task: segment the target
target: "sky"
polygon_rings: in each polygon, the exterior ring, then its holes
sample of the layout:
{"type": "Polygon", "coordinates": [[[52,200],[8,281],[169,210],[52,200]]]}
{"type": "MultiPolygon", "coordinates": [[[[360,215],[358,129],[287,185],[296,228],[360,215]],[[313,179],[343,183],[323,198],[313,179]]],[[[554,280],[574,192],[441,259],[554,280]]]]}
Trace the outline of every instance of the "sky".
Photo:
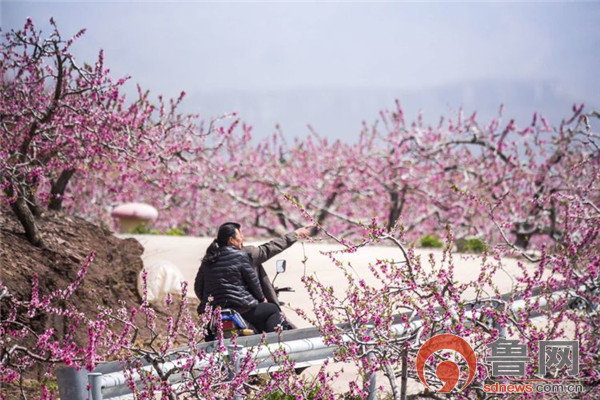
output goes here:
{"type": "Polygon", "coordinates": [[[100,48],[104,50],[106,63],[115,77],[131,76],[130,91],[136,82],[153,93],[174,97],[184,89],[188,95],[182,110],[201,114],[206,119],[236,110],[243,120],[254,127],[255,136],[262,137],[272,133],[277,123],[288,136],[306,136],[309,123],[321,134],[342,139],[357,137],[363,120],[370,124],[377,119],[379,110],[392,107],[397,98],[414,120],[420,111],[432,121],[463,108],[469,113],[477,110],[482,118],[493,118],[502,103],[509,114],[526,124],[534,111],[540,111],[556,122],[565,117],[574,103],[583,103],[592,108],[600,108],[600,2],[246,2],[36,1],[0,1],[0,17],[3,31],[22,27],[26,17],[32,17],[36,26],[48,32],[48,19],[53,16],[64,36],[71,36],[82,28],[88,29],[73,49],[78,61],[94,61],[100,48]]]}

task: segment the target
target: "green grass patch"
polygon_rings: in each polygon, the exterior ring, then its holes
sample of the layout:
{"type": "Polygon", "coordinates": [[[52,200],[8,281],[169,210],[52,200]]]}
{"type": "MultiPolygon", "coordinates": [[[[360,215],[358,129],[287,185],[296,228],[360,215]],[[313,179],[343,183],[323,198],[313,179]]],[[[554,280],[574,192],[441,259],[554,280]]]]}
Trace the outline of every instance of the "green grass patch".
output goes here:
{"type": "Polygon", "coordinates": [[[463,253],[482,253],[487,251],[487,246],[485,242],[481,239],[477,238],[471,238],[467,239],[463,238],[456,241],[457,251],[463,253]]]}
{"type": "Polygon", "coordinates": [[[443,247],[443,243],[440,240],[440,239],[432,235],[425,235],[421,240],[421,247],[430,248],[439,248],[443,247]]]}
{"type": "Polygon", "coordinates": [[[183,228],[179,227],[170,228],[165,231],[161,231],[156,229],[147,227],[142,225],[140,225],[130,232],[133,234],[160,235],[175,236],[186,236],[186,232],[183,228]]]}

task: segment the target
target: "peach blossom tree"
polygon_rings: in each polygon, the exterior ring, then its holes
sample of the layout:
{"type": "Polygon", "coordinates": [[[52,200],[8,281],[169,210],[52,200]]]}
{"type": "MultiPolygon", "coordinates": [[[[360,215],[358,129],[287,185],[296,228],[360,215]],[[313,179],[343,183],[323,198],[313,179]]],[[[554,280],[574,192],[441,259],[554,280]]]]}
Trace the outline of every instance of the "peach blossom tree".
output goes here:
{"type": "Polygon", "coordinates": [[[148,169],[161,172],[152,174],[154,184],[159,186],[178,170],[178,165],[192,161],[203,151],[203,142],[208,133],[194,115],[185,115],[177,112],[184,93],[178,99],[166,100],[159,96],[156,102],[151,101],[149,93],[138,87],[138,96],[130,102],[123,93],[123,86],[129,78],[114,79],[105,65],[102,50],[94,64],[79,64],[70,52],[73,45],[84,33],[84,29],[71,38],[63,38],[53,20],[49,20],[52,32],[45,38],[29,18],[22,29],[3,33],[0,69],[2,91],[0,137],[0,183],[2,187],[2,201],[10,205],[24,227],[28,240],[37,245],[42,245],[43,239],[35,222],[45,208],[58,210],[73,191],[89,200],[95,194],[84,188],[68,189],[74,181],[95,183],[93,177],[102,175],[102,179],[110,179],[122,185],[122,190],[127,190],[126,182],[142,174],[137,167],[142,164],[148,169]]]}

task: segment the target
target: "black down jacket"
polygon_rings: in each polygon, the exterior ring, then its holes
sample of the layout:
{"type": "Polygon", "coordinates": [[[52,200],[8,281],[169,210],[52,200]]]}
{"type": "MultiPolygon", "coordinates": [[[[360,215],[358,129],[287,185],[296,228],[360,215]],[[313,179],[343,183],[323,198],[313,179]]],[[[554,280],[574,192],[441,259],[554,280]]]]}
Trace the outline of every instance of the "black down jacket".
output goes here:
{"type": "Polygon", "coordinates": [[[194,288],[196,294],[201,301],[198,311],[203,312],[210,296],[213,298],[212,306],[220,306],[224,308],[232,308],[241,313],[248,311],[265,299],[261,286],[248,254],[231,246],[227,246],[220,249],[216,260],[212,262],[203,261],[196,276],[194,288]]]}

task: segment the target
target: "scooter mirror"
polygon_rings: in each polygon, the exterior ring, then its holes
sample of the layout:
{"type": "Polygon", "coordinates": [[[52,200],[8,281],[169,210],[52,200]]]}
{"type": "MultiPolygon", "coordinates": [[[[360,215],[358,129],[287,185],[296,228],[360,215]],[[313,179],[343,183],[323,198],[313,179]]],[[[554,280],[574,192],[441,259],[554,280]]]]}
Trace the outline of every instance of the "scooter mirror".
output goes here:
{"type": "Polygon", "coordinates": [[[286,260],[281,259],[276,261],[276,271],[279,275],[279,273],[284,273],[286,270],[286,260]]]}

